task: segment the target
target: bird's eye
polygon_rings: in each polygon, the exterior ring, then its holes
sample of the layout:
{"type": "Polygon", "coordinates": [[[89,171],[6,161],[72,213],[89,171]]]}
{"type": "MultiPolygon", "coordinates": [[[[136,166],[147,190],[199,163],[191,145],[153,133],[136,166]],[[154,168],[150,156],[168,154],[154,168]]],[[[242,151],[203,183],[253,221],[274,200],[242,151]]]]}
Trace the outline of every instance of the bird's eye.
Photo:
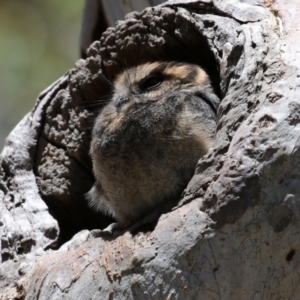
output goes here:
{"type": "Polygon", "coordinates": [[[143,90],[151,89],[154,88],[158,87],[161,83],[162,81],[162,77],[158,75],[154,75],[156,76],[152,76],[148,78],[142,83],[141,88],[143,90]]]}

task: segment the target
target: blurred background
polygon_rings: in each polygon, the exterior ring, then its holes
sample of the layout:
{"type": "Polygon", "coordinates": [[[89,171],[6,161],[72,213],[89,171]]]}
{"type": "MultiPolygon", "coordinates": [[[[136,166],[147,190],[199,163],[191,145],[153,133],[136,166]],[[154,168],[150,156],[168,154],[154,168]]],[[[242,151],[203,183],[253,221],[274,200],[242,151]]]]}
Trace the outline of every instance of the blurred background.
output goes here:
{"type": "Polygon", "coordinates": [[[49,1],[31,0],[0,0],[0,153],[4,147],[5,139],[9,133],[22,118],[26,114],[31,110],[39,93],[71,68],[79,57],[79,42],[80,30],[84,0],[53,0],[49,1]]]}
{"type": "Polygon", "coordinates": [[[99,39],[103,31],[109,26],[113,26],[117,20],[123,19],[126,14],[132,11],[141,11],[145,8],[163,3],[166,0],[48,0],[44,1],[38,0],[0,0],[0,153],[4,147],[5,139],[18,122],[31,110],[39,93],[60,77],[73,66],[80,56],[85,57],[86,50],[93,41],[99,39]],[[83,26],[81,30],[82,17],[83,18],[83,26]]]}

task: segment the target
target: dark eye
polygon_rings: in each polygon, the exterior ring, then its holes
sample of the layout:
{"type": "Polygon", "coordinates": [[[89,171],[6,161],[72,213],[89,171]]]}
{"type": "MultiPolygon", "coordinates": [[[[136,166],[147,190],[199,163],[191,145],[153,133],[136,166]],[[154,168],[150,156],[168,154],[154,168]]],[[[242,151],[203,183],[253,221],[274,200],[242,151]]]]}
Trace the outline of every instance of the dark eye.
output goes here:
{"type": "Polygon", "coordinates": [[[158,87],[161,83],[162,81],[162,77],[158,75],[154,75],[156,76],[152,76],[148,78],[142,83],[141,88],[143,90],[151,89],[154,88],[158,87]]]}

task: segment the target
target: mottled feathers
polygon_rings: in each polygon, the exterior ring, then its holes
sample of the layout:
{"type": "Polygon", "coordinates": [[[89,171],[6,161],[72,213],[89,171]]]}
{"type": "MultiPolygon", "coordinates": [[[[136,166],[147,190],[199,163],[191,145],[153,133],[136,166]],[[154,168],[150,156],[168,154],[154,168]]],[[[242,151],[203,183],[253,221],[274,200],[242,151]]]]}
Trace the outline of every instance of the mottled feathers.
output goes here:
{"type": "Polygon", "coordinates": [[[96,183],[88,195],[91,206],[113,216],[120,223],[137,220],[165,202],[178,199],[192,176],[198,159],[206,153],[214,141],[216,122],[216,112],[219,101],[212,88],[206,72],[197,65],[174,62],[155,62],[137,66],[126,70],[119,75],[114,82],[114,91],[110,100],[97,117],[92,134],[91,153],[96,183]]]}

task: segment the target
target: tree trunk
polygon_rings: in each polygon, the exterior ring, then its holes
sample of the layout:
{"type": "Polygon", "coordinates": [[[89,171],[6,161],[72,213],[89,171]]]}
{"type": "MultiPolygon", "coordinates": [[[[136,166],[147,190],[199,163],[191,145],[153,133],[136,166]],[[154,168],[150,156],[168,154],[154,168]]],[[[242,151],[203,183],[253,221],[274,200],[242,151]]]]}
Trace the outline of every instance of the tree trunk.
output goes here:
{"type": "Polygon", "coordinates": [[[300,247],[298,239],[300,212],[299,162],[300,158],[300,102],[298,98],[300,70],[299,7],[298,0],[290,0],[287,6],[284,0],[266,1],[260,4],[255,1],[207,0],[181,1],[175,0],[139,13],[132,13],[107,31],[88,50],[86,60],[79,60],[74,68],[40,95],[34,108],[17,126],[7,139],[0,163],[0,211],[1,255],[0,276],[1,299],[298,299],[300,288],[297,268],[300,262],[300,247]],[[90,130],[99,106],[95,105],[107,95],[109,87],[104,75],[111,81],[122,69],[142,63],[156,60],[181,60],[199,64],[208,72],[216,90],[223,97],[219,110],[216,142],[208,154],[199,160],[195,173],[177,207],[169,213],[162,215],[154,229],[131,231],[109,237],[95,238],[91,230],[107,226],[112,220],[88,209],[84,196],[94,182],[89,154],[90,130]]]}
{"type": "Polygon", "coordinates": [[[81,32],[80,39],[80,50],[81,58],[86,58],[86,52],[88,48],[95,40],[99,40],[102,34],[106,29],[108,27],[113,27],[118,20],[123,20],[126,14],[132,11],[141,11],[147,7],[157,5],[167,1],[165,0],[126,0],[128,1],[120,0],[85,0],[85,5],[83,15],[81,32]]]}

